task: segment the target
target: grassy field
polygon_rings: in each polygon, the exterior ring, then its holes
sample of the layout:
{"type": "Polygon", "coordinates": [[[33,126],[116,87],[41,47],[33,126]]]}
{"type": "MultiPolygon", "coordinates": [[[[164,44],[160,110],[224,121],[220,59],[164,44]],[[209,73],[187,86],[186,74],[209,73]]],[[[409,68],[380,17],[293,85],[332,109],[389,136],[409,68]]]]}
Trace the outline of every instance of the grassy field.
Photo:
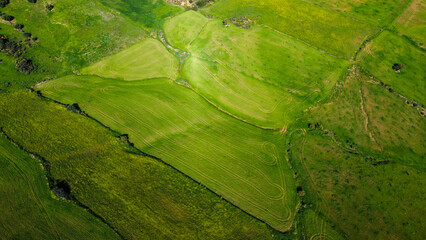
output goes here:
{"type": "Polygon", "coordinates": [[[151,38],[147,38],[141,42],[134,45],[119,53],[104,59],[99,62],[80,70],[81,74],[97,75],[102,77],[126,80],[139,80],[153,78],[168,78],[172,79],[176,78],[179,63],[176,57],[168,52],[166,48],[157,40],[151,38]]]}
{"type": "Polygon", "coordinates": [[[397,92],[402,94],[423,104],[426,104],[426,99],[424,93],[426,90],[426,76],[424,73],[424,69],[426,69],[426,53],[422,50],[410,44],[408,40],[401,37],[390,32],[386,31],[367,45],[365,50],[360,53],[358,57],[361,66],[379,80],[389,85],[397,92]],[[403,69],[399,72],[397,72],[391,67],[396,63],[401,65],[403,69]]]}
{"type": "Polygon", "coordinates": [[[70,76],[47,82],[37,87],[47,96],[66,103],[78,102],[85,111],[111,128],[120,132],[129,134],[131,140],[139,148],[162,159],[224,197],[248,212],[258,217],[277,229],[286,230],[291,226],[297,201],[293,173],[284,158],[284,133],[264,130],[246,124],[220,112],[188,88],[179,85],[168,79],[157,79],[127,82],[84,76],[70,76]]]}
{"type": "Polygon", "coordinates": [[[425,50],[426,38],[426,26],[425,28],[426,20],[426,0],[414,0],[410,5],[404,12],[394,23],[396,30],[401,34],[409,38],[415,42],[421,47],[425,50]]]}
{"type": "Polygon", "coordinates": [[[349,0],[306,0],[314,4],[320,6],[323,8],[328,9],[339,12],[343,15],[349,16],[378,26],[384,26],[392,22],[404,9],[410,2],[410,0],[355,0],[357,1],[349,0]]]}
{"type": "Polygon", "coordinates": [[[332,87],[339,78],[348,62],[331,57],[270,29],[256,26],[249,30],[238,28],[234,26],[225,27],[219,19],[211,20],[207,23],[205,18],[194,12],[187,12],[172,19],[166,23],[165,33],[171,43],[178,42],[178,46],[186,49],[191,53],[191,57],[185,63],[182,69],[182,75],[191,85],[193,89],[224,110],[259,126],[273,128],[282,128],[286,126],[299,115],[305,109],[328,96],[332,87]],[[182,35],[181,28],[188,29],[190,33],[186,40],[176,33],[177,28],[182,35]],[[198,25],[194,24],[197,20],[198,25]]]}
{"type": "Polygon", "coordinates": [[[0,206],[2,212],[0,215],[0,234],[2,239],[120,239],[118,235],[114,232],[108,226],[84,209],[70,202],[54,199],[48,187],[47,181],[42,168],[37,159],[31,157],[12,144],[2,135],[0,136],[0,206]]]}
{"type": "Polygon", "coordinates": [[[304,117],[289,130],[291,136],[291,161],[299,175],[297,184],[302,185],[306,194],[302,200],[313,210],[326,218],[337,231],[343,233],[342,236],[352,239],[406,239],[421,239],[424,234],[421,226],[426,223],[423,214],[425,210],[422,201],[425,189],[421,187],[425,182],[423,160],[426,153],[424,147],[426,143],[426,121],[420,114],[419,110],[405,103],[405,99],[401,98],[365,75],[355,68],[351,72],[332,100],[328,103],[309,110],[304,117]],[[312,127],[318,122],[318,127],[312,127]]]}
{"type": "Polygon", "coordinates": [[[153,236],[157,239],[269,239],[278,234],[264,224],[248,215],[211,192],[202,185],[195,182],[163,163],[151,158],[132,153],[132,150],[120,141],[108,130],[86,117],[67,111],[64,106],[42,100],[34,94],[24,91],[19,91],[9,94],[0,94],[0,125],[6,133],[25,148],[42,156],[50,162],[52,176],[56,179],[65,180],[71,187],[71,192],[73,196],[103,218],[123,235],[126,239],[147,239],[153,236]]]}
{"type": "Polygon", "coordinates": [[[180,49],[188,51],[189,45],[199,36],[200,32],[205,25],[209,21],[203,15],[198,12],[192,11],[187,11],[183,13],[167,20],[164,24],[164,30],[166,34],[167,38],[171,45],[180,49]]]}
{"type": "Polygon", "coordinates": [[[288,0],[268,0],[264,1],[244,0],[221,0],[203,12],[227,18],[246,16],[256,21],[260,24],[264,24],[277,30],[292,36],[337,56],[348,59],[352,56],[364,40],[370,35],[377,31],[377,27],[373,26],[367,22],[363,22],[351,17],[347,17],[340,13],[330,9],[322,8],[306,1],[288,0]]]}

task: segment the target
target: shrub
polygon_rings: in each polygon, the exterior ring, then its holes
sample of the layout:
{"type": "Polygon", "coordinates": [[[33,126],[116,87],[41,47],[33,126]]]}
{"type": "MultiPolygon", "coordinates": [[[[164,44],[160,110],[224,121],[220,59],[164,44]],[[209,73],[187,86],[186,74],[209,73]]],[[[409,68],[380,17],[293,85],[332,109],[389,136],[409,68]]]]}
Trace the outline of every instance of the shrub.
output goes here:
{"type": "Polygon", "coordinates": [[[28,74],[35,70],[35,67],[32,61],[33,60],[23,58],[21,59],[17,59],[15,63],[16,63],[16,67],[18,71],[28,74]]]}
{"type": "Polygon", "coordinates": [[[54,7],[54,6],[50,4],[46,4],[46,8],[48,11],[52,11],[54,7]]]}
{"type": "Polygon", "coordinates": [[[0,7],[3,8],[10,3],[10,0],[0,0],[0,7]]]}
{"type": "Polygon", "coordinates": [[[14,19],[14,17],[10,15],[4,14],[0,17],[4,20],[9,21],[15,20],[14,19]]]}
{"type": "Polygon", "coordinates": [[[32,34],[27,32],[25,32],[24,31],[23,36],[27,38],[31,38],[32,34]]]}
{"type": "Polygon", "coordinates": [[[36,0],[28,0],[28,2],[32,3],[36,3],[38,1],[36,0]]]}
{"type": "Polygon", "coordinates": [[[24,25],[22,24],[18,24],[18,23],[14,25],[14,28],[17,29],[23,29],[24,27],[24,25]]]}

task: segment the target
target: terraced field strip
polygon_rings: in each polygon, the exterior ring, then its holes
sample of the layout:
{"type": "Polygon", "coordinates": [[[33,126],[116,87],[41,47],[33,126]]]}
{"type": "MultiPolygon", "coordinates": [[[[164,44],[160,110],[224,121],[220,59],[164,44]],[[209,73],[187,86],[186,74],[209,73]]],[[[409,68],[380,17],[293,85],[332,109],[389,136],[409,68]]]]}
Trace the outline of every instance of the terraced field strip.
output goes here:
{"type": "Polygon", "coordinates": [[[36,87],[49,97],[65,103],[78,102],[82,108],[92,116],[113,129],[123,133],[128,133],[132,142],[143,151],[158,157],[195,179],[249,213],[263,220],[276,229],[287,230],[291,225],[297,201],[294,185],[293,174],[283,156],[283,140],[281,132],[267,131],[245,124],[217,110],[200,97],[187,88],[180,86],[168,79],[157,79],[127,82],[88,76],[69,76],[48,82],[36,87]]]}
{"type": "Polygon", "coordinates": [[[0,217],[0,235],[6,239],[68,239],[72,238],[85,239],[120,239],[118,235],[102,222],[85,210],[69,202],[62,201],[53,199],[51,193],[48,188],[47,181],[42,168],[37,160],[31,157],[8,141],[4,136],[0,134],[0,163],[1,179],[0,206],[2,210],[0,217]]]}
{"type": "Polygon", "coordinates": [[[174,79],[177,75],[177,71],[179,64],[178,60],[170,53],[166,49],[159,41],[151,38],[148,38],[140,42],[115,55],[106,58],[97,63],[85,68],[80,71],[81,74],[85,74],[96,75],[107,78],[113,78],[125,80],[137,80],[155,78],[169,78],[174,79]]]}
{"type": "Polygon", "coordinates": [[[182,68],[182,75],[189,83],[192,89],[223,111],[229,113],[246,122],[268,129],[282,129],[305,109],[328,96],[332,87],[344,71],[347,61],[335,58],[325,54],[294,39],[268,28],[257,26],[249,30],[238,28],[232,25],[227,27],[218,19],[207,19],[194,12],[190,11],[169,20],[165,24],[165,33],[171,43],[182,41],[181,35],[178,34],[176,29],[183,28],[191,32],[185,41],[186,49],[191,55],[182,68]],[[204,19],[197,25],[188,20],[194,17],[204,19]],[[192,44],[187,46],[188,41],[192,44]]]}

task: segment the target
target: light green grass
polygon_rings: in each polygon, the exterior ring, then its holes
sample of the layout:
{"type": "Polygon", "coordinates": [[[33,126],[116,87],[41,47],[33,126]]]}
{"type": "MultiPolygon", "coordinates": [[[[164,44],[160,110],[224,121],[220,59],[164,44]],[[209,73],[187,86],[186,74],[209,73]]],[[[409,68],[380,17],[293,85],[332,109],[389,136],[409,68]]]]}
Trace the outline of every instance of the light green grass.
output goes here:
{"type": "MultiPolygon", "coordinates": [[[[96,122],[84,116],[66,111],[64,106],[43,100],[34,94],[24,91],[19,91],[9,94],[0,94],[0,125],[7,134],[25,148],[44,157],[49,162],[53,178],[67,181],[71,187],[71,192],[77,199],[103,218],[123,235],[127,239],[268,239],[277,234],[265,224],[248,215],[205,188],[164,163],[151,158],[139,155],[121,142],[109,131],[96,122]]],[[[132,119],[131,115],[127,115],[121,120],[132,119]]],[[[13,185],[9,185],[2,189],[12,189],[13,185]]],[[[81,222],[81,229],[85,229],[84,222],[81,222]]],[[[181,161],[190,161],[183,156],[181,161]]],[[[78,234],[73,239],[80,239],[78,234]]],[[[149,109],[155,110],[152,104],[149,109]]]]}
{"type": "Polygon", "coordinates": [[[118,235],[104,223],[86,210],[70,202],[53,199],[47,183],[46,177],[43,173],[43,169],[37,159],[31,157],[12,144],[2,135],[0,135],[0,207],[1,211],[0,218],[0,234],[2,239],[116,239],[120,239],[118,235]]]}
{"type": "Polygon", "coordinates": [[[208,20],[204,16],[197,12],[193,11],[187,11],[175,17],[171,18],[165,22],[164,26],[164,30],[166,34],[167,39],[173,46],[184,50],[188,50],[189,44],[196,39],[202,29],[208,20]]]}
{"type": "Polygon", "coordinates": [[[251,126],[226,115],[217,110],[192,91],[167,79],[157,79],[127,82],[85,76],[70,76],[47,82],[37,87],[46,95],[62,102],[68,103],[77,102],[89,114],[113,129],[130,135],[130,139],[138,148],[162,159],[232,202],[239,207],[263,220],[275,228],[281,230],[288,230],[294,217],[297,200],[294,183],[293,174],[284,157],[284,133],[264,130],[251,126]]]}
{"type": "Polygon", "coordinates": [[[358,60],[363,68],[375,76],[379,80],[391,86],[396,91],[425,105],[426,101],[425,90],[426,92],[426,76],[425,72],[426,66],[426,52],[414,46],[407,40],[390,32],[385,31],[362,51],[359,55],[358,60]],[[391,67],[396,63],[400,64],[404,67],[400,73],[395,72],[391,67]]]}
{"type": "Polygon", "coordinates": [[[370,35],[377,30],[377,28],[353,18],[345,16],[332,10],[325,9],[305,1],[291,0],[268,0],[264,1],[246,0],[220,0],[211,7],[205,10],[206,13],[226,18],[235,17],[246,16],[256,21],[260,24],[264,24],[277,30],[288,34],[332,54],[348,59],[352,56],[364,40],[370,35]]]}
{"type": "Polygon", "coordinates": [[[425,48],[426,40],[426,0],[414,0],[410,5],[404,12],[394,23],[394,25],[397,31],[407,37],[416,42],[420,47],[425,48]]]}
{"type": "Polygon", "coordinates": [[[179,63],[176,57],[168,52],[166,48],[157,40],[149,38],[119,53],[104,59],[99,62],[81,70],[80,73],[83,74],[97,75],[102,77],[129,80],[138,80],[152,78],[161,78],[161,77],[173,79],[177,76],[177,71],[179,63]]]}
{"type": "MultiPolygon", "coordinates": [[[[347,62],[343,60],[337,59],[318,51],[282,34],[266,28],[257,26],[249,30],[241,29],[234,26],[225,27],[220,20],[211,20],[187,49],[192,55],[183,66],[182,75],[191,85],[193,89],[222,109],[247,121],[262,127],[277,128],[283,128],[296,118],[305,109],[328,96],[333,86],[339,78],[346,66],[347,62]]],[[[185,23],[172,19],[176,26],[169,26],[172,30],[185,23]]],[[[170,41],[174,42],[177,36],[166,31],[170,41]]]]}

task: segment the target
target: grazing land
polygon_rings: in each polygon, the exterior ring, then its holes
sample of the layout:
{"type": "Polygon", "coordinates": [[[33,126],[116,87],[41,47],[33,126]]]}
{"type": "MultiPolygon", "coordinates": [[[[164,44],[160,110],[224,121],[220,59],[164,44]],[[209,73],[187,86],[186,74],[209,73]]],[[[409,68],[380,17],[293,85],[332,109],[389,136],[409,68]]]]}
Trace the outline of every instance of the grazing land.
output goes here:
{"type": "Polygon", "coordinates": [[[367,45],[366,50],[359,55],[360,65],[379,80],[389,85],[394,90],[409,98],[417,101],[422,104],[426,104],[426,98],[425,94],[426,88],[426,75],[424,74],[426,67],[426,52],[410,44],[408,40],[404,38],[387,31],[385,31],[377,38],[367,45]],[[395,69],[396,64],[400,65],[400,69],[395,69]]]}
{"type": "Polygon", "coordinates": [[[85,76],[68,76],[63,78],[47,82],[37,87],[47,96],[65,103],[78,102],[82,109],[114,130],[131,135],[130,140],[143,151],[158,157],[182,171],[248,212],[258,217],[277,229],[284,230],[289,228],[294,217],[297,200],[292,170],[284,158],[284,132],[263,130],[242,122],[216,110],[213,106],[189,89],[168,79],[155,79],[129,82],[85,76]]]}
{"type": "Polygon", "coordinates": [[[268,0],[264,1],[244,0],[221,0],[204,11],[205,13],[226,18],[239,17],[245,16],[256,21],[257,23],[266,25],[276,30],[284,33],[318,48],[331,54],[347,59],[351,57],[366,38],[376,32],[378,28],[370,23],[361,21],[337,12],[331,9],[323,8],[307,1],[287,0],[268,0]]]}
{"type": "Polygon", "coordinates": [[[16,146],[10,143],[5,136],[0,135],[0,171],[1,175],[0,188],[0,206],[2,213],[0,216],[0,233],[3,239],[120,239],[118,235],[103,222],[84,209],[70,202],[66,202],[58,199],[54,199],[48,187],[48,182],[38,159],[33,157],[23,152],[16,146]]]}

